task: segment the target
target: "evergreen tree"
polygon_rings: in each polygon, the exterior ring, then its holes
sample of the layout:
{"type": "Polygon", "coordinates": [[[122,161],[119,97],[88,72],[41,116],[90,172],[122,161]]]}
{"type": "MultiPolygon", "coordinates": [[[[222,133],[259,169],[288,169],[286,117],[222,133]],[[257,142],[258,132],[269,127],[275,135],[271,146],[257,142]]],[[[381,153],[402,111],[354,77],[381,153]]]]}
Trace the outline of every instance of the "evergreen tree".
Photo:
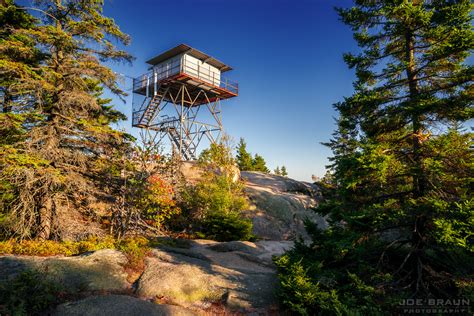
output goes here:
{"type": "Polygon", "coordinates": [[[266,163],[263,157],[257,154],[255,154],[252,164],[252,171],[258,171],[266,173],[268,173],[271,171],[267,168],[266,163]]]}
{"type": "Polygon", "coordinates": [[[282,166],[281,171],[280,175],[281,173],[281,177],[282,176],[286,177],[288,174],[285,166],[282,166]]]}
{"type": "MultiPolygon", "coordinates": [[[[2,25],[0,32],[0,57],[6,65],[1,67],[4,72],[0,78],[1,112],[10,112],[15,98],[21,98],[15,91],[20,90],[30,89],[34,87],[24,86],[24,83],[17,80],[19,75],[33,72],[31,67],[36,67],[42,56],[40,51],[36,48],[33,40],[21,32],[22,29],[30,29],[35,25],[36,19],[21,7],[16,5],[12,0],[8,0],[0,5],[0,25],[2,25]]],[[[28,100],[23,98],[25,104],[28,100]]]]}
{"type": "Polygon", "coordinates": [[[259,171],[267,173],[271,172],[267,167],[265,161],[262,156],[256,154],[254,158],[252,158],[252,154],[247,151],[246,147],[246,143],[243,138],[240,138],[239,145],[238,143],[237,150],[236,159],[238,167],[242,171],[259,171]]]}
{"type": "Polygon", "coordinates": [[[278,165],[274,171],[274,174],[277,175],[281,175],[281,172],[279,167],[278,165]]]}
{"type": "MultiPolygon", "coordinates": [[[[0,114],[0,134],[9,136],[0,138],[0,180],[1,204],[3,211],[0,222],[6,233],[21,237],[62,238],[68,229],[73,229],[85,219],[99,217],[94,208],[94,203],[110,201],[108,209],[113,209],[115,183],[120,181],[120,170],[124,154],[129,147],[126,134],[112,129],[109,124],[125,118],[123,114],[115,110],[108,104],[110,100],[101,98],[102,89],[106,88],[119,95],[125,95],[116,84],[116,77],[112,70],[102,64],[103,61],[130,61],[131,57],[126,52],[116,49],[111,40],[126,44],[130,41],[128,36],[122,33],[113,20],[102,15],[102,1],[92,0],[72,1],[43,0],[35,2],[38,22],[18,24],[18,28],[10,28],[11,35],[1,37],[0,49],[1,85],[13,95],[10,113],[0,114]],[[38,50],[42,59],[32,67],[30,60],[34,60],[38,50]]],[[[0,13],[13,12],[18,8],[9,0],[0,13]]]]}
{"type": "Polygon", "coordinates": [[[237,148],[236,160],[238,166],[241,171],[248,171],[252,170],[252,165],[253,163],[251,154],[247,151],[246,147],[246,143],[244,139],[242,138],[241,137],[238,145],[237,148]]]}
{"type": "Polygon", "coordinates": [[[470,147],[473,135],[458,128],[472,117],[474,67],[464,62],[474,47],[471,12],[473,6],[469,0],[446,1],[435,0],[362,1],[349,9],[338,9],[343,22],[351,26],[361,51],[358,55],[348,54],[343,57],[349,66],[356,69],[355,93],[335,106],[339,113],[338,128],[328,145],[333,151],[331,184],[326,186],[325,201],[319,208],[320,213],[329,216],[331,226],[325,233],[310,226],[309,231],[313,236],[313,246],[300,245],[278,261],[285,303],[294,310],[311,314],[323,313],[346,314],[350,312],[379,313],[383,310],[397,313],[393,306],[402,298],[450,298],[467,294],[472,280],[473,224],[472,173],[473,159],[470,147]]]}

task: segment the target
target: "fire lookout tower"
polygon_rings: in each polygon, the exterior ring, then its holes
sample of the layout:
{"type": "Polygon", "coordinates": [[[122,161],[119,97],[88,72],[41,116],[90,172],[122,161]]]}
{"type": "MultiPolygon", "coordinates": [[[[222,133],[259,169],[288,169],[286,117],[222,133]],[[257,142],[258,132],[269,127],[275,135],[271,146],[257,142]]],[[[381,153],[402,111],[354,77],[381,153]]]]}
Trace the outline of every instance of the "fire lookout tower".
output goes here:
{"type": "Polygon", "coordinates": [[[184,44],[181,44],[147,61],[151,66],[149,72],[133,80],[133,95],[132,126],[142,128],[150,142],[159,143],[167,137],[184,161],[196,159],[196,150],[204,136],[212,143],[217,142],[222,132],[222,118],[220,101],[226,99],[238,96],[238,84],[224,78],[221,74],[233,68],[204,53],[184,44]]]}

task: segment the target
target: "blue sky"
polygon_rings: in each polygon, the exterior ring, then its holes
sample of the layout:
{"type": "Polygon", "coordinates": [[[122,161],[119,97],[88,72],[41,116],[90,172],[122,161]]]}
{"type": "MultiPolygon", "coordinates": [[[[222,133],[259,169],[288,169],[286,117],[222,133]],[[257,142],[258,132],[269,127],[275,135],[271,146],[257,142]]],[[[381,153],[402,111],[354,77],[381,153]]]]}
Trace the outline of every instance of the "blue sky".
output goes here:
{"type": "MultiPolygon", "coordinates": [[[[113,18],[123,31],[131,35],[132,43],[127,49],[136,59],[132,65],[111,65],[115,71],[134,77],[146,72],[147,68],[146,60],[180,43],[185,43],[213,56],[235,68],[225,76],[239,83],[239,97],[222,102],[224,129],[237,142],[240,136],[245,138],[250,152],[262,155],[272,170],[278,165],[285,165],[291,177],[301,180],[310,180],[312,174],[320,176],[324,174],[330,150],[319,143],[329,140],[334,129],[334,112],[332,104],[351,94],[354,73],[346,67],[342,59],[342,53],[357,50],[350,29],[339,20],[333,6],[350,6],[352,1],[346,0],[186,0],[160,1],[143,0],[108,0],[105,5],[105,14],[113,18]]],[[[131,94],[123,105],[119,100],[115,103],[127,116],[131,116],[132,99],[131,94]]],[[[121,126],[136,135],[138,131],[130,126],[130,122],[124,122],[121,126]]]]}

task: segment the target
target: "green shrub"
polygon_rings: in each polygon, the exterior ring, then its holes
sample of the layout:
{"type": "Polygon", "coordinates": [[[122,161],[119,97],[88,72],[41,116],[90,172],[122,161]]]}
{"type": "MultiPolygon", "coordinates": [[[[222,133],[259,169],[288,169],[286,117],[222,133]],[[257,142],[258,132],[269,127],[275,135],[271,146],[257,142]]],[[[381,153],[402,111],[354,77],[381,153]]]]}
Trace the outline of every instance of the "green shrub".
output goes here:
{"type": "Polygon", "coordinates": [[[21,255],[38,256],[48,256],[59,255],[70,256],[92,251],[96,251],[102,249],[117,249],[122,251],[126,254],[135,251],[136,253],[136,248],[140,248],[147,249],[148,241],[146,238],[140,237],[127,238],[119,240],[114,239],[110,237],[100,239],[96,237],[92,237],[84,240],[72,242],[73,241],[62,241],[64,242],[49,240],[25,240],[19,241],[12,239],[4,241],[0,241],[0,255],[7,254],[21,255]]]}
{"type": "Polygon", "coordinates": [[[21,273],[11,281],[0,283],[0,301],[2,305],[0,305],[0,315],[6,314],[7,315],[36,315],[60,303],[60,298],[61,288],[55,283],[49,280],[45,279],[41,272],[28,270],[21,273]]]}
{"type": "Polygon", "coordinates": [[[150,251],[148,238],[140,237],[130,238],[122,240],[117,242],[116,248],[121,251],[127,256],[128,262],[126,267],[137,270],[143,268],[144,264],[144,260],[150,251]]]}
{"type": "Polygon", "coordinates": [[[69,243],[73,249],[75,254],[76,254],[104,249],[115,249],[117,241],[113,237],[108,237],[101,239],[95,237],[91,237],[86,239],[76,242],[69,243]]]}
{"type": "Polygon", "coordinates": [[[377,243],[372,241],[364,241],[362,249],[356,252],[352,250],[353,246],[350,242],[355,236],[347,236],[345,231],[336,229],[321,231],[315,226],[308,225],[308,232],[314,238],[311,246],[297,241],[295,247],[280,257],[274,260],[278,270],[278,276],[280,281],[279,296],[282,305],[295,313],[302,315],[385,315],[382,311],[391,308],[393,301],[397,301],[395,297],[385,297],[386,293],[379,290],[375,285],[388,283],[392,280],[390,275],[380,273],[376,268],[377,258],[372,255],[377,243]],[[361,259],[363,258],[372,263],[367,266],[361,259]]]}
{"type": "Polygon", "coordinates": [[[191,211],[197,217],[211,213],[222,213],[239,212],[247,207],[247,201],[243,193],[243,185],[239,182],[233,182],[229,176],[225,175],[211,175],[204,178],[194,186],[188,186],[184,191],[182,195],[187,209],[191,211]]]}
{"type": "MultiPolygon", "coordinates": [[[[308,269],[304,267],[301,260],[297,261],[292,261],[288,255],[285,255],[275,260],[280,272],[280,298],[282,303],[294,312],[303,315],[311,315],[321,313],[332,315],[342,315],[344,308],[339,299],[336,291],[325,289],[318,283],[309,276],[308,269]]],[[[316,261],[314,264],[319,265],[316,261]]]]}
{"type": "Polygon", "coordinates": [[[194,231],[200,238],[208,238],[220,241],[241,240],[248,240],[252,238],[252,221],[243,218],[241,212],[249,206],[243,189],[244,187],[242,181],[234,181],[234,173],[237,168],[229,147],[225,144],[220,144],[212,144],[210,148],[204,151],[199,158],[199,166],[203,172],[200,180],[197,184],[186,186],[181,193],[183,211],[193,222],[194,231]]]}
{"type": "Polygon", "coordinates": [[[76,243],[70,242],[60,242],[49,240],[27,240],[17,241],[12,239],[10,240],[0,242],[0,254],[32,255],[37,256],[65,255],[68,256],[73,255],[77,253],[77,249],[76,243]]]}
{"type": "Polygon", "coordinates": [[[216,240],[219,241],[246,240],[250,240],[254,239],[254,235],[252,233],[252,224],[251,220],[242,218],[239,213],[215,213],[207,216],[201,223],[201,228],[199,233],[203,238],[216,240]]]}

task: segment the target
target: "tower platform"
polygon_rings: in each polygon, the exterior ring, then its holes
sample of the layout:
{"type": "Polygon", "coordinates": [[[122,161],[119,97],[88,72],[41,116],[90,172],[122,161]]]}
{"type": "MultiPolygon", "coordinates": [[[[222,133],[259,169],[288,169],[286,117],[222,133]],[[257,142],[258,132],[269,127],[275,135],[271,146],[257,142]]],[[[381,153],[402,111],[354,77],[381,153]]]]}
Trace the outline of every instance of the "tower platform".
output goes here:
{"type": "MultiPolygon", "coordinates": [[[[238,84],[221,77],[220,82],[214,81],[215,82],[199,78],[199,73],[197,76],[184,72],[178,72],[180,73],[170,75],[161,79],[157,79],[156,84],[157,85],[156,89],[159,90],[158,86],[169,86],[171,90],[172,94],[174,94],[180,89],[182,84],[186,84],[187,87],[192,99],[195,100],[191,105],[189,102],[185,102],[184,106],[198,106],[206,103],[215,101],[217,98],[222,100],[238,96],[238,84]],[[204,90],[207,94],[207,99],[205,94],[201,93],[204,90]]],[[[133,93],[139,94],[145,96],[147,95],[147,86],[148,88],[148,93],[153,94],[155,89],[154,76],[153,72],[149,73],[134,79],[133,89],[133,93]]],[[[167,99],[165,101],[172,102],[175,100],[167,99]]]]}

